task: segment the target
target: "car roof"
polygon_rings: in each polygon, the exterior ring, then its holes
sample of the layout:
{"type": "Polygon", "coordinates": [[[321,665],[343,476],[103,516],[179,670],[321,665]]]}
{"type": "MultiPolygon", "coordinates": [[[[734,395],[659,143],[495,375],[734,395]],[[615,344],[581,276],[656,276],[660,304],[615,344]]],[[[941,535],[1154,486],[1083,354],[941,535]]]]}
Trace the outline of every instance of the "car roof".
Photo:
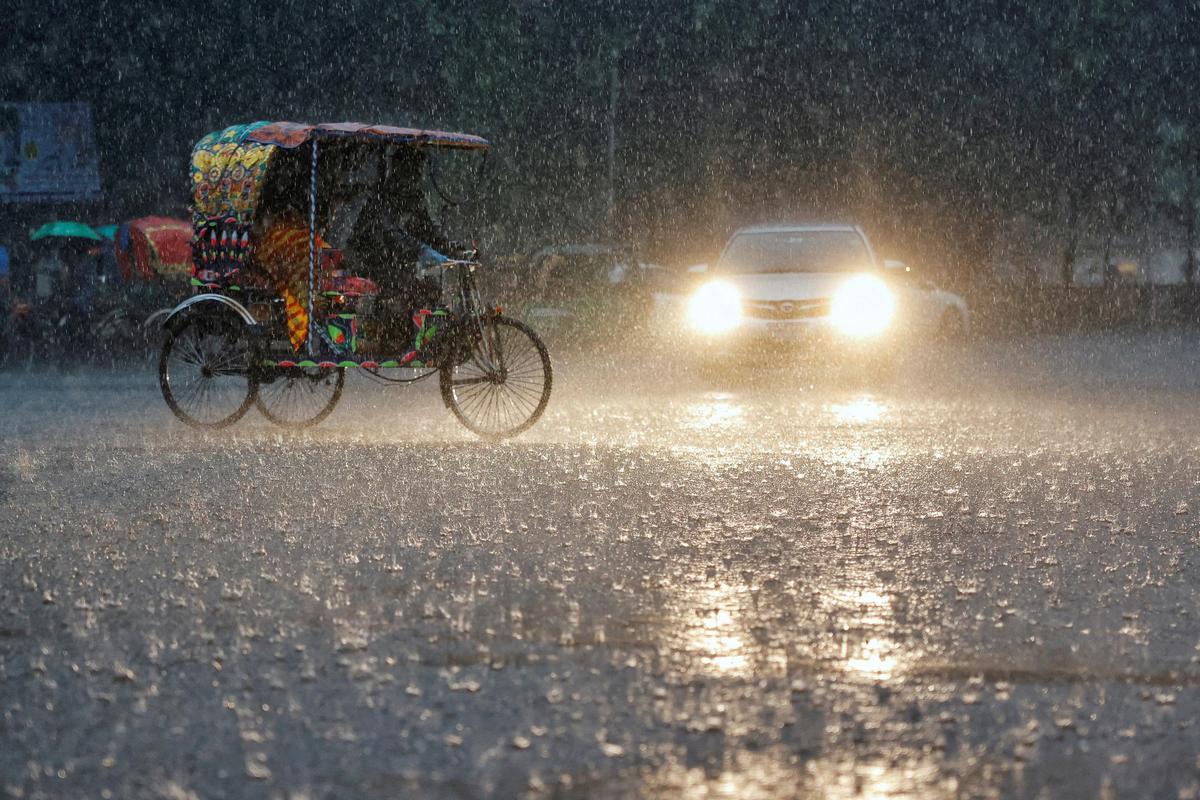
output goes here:
{"type": "Polygon", "coordinates": [[[859,226],[851,223],[829,222],[813,222],[811,223],[790,223],[762,224],[743,227],[735,231],[733,235],[748,234],[781,233],[811,232],[815,231],[828,232],[860,232],[859,226]]]}

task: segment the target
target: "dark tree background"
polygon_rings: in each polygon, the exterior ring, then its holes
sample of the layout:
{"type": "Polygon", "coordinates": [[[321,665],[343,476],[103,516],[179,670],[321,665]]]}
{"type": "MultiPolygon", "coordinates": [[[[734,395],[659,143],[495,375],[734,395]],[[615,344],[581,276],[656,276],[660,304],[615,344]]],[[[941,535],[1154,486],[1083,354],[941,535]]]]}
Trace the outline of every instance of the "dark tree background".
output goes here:
{"type": "MultiPolygon", "coordinates": [[[[736,223],[806,216],[852,217],[864,223],[889,252],[967,278],[984,270],[988,252],[1015,214],[1054,224],[1068,232],[1064,265],[1086,219],[1117,223],[1133,209],[1157,208],[1185,238],[1194,236],[1200,132],[1200,15],[1194,2],[1098,0],[1024,4],[813,2],[691,0],[586,2],[543,0],[365,0],[167,4],[46,0],[8,8],[0,62],[0,98],[17,101],[88,101],[95,111],[107,200],[91,217],[182,211],[187,199],[186,162],[192,142],[208,130],[253,119],[360,120],[468,130],[493,138],[497,149],[491,182],[483,195],[484,239],[496,251],[520,250],[555,240],[610,237],[633,241],[661,260],[678,264],[708,256],[736,223]]],[[[9,218],[30,210],[8,206],[9,218]]]]}

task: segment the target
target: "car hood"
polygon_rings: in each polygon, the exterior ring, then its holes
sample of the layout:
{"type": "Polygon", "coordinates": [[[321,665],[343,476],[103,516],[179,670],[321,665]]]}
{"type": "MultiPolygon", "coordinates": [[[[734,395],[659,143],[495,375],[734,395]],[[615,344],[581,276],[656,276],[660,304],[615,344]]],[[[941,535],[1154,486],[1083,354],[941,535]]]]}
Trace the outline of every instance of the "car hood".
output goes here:
{"type": "Polygon", "coordinates": [[[720,279],[728,281],[738,289],[745,300],[772,302],[818,299],[831,297],[839,286],[849,277],[849,273],[837,272],[835,273],[782,273],[719,275],[720,279]]]}

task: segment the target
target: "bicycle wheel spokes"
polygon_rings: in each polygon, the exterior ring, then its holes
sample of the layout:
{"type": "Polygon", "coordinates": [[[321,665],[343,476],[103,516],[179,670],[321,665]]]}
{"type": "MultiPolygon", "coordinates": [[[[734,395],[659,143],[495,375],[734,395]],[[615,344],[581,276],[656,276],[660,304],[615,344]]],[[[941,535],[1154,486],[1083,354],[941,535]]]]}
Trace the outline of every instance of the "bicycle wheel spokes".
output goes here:
{"type": "Polygon", "coordinates": [[[221,428],[233,423],[245,413],[253,399],[255,383],[249,373],[253,347],[244,325],[225,316],[198,315],[187,321],[164,341],[159,364],[160,388],[169,407],[181,421],[198,428],[221,428]]]}
{"type": "Polygon", "coordinates": [[[283,427],[299,428],[317,424],[329,415],[338,401],[344,385],[345,371],[339,368],[296,368],[277,368],[261,384],[255,401],[261,413],[272,422],[283,427]]]}
{"type": "Polygon", "coordinates": [[[548,401],[552,380],[550,361],[544,345],[532,330],[517,321],[499,317],[485,324],[470,356],[464,363],[442,372],[442,393],[446,404],[469,429],[486,438],[501,438],[515,435],[527,429],[540,417],[548,401]]]}

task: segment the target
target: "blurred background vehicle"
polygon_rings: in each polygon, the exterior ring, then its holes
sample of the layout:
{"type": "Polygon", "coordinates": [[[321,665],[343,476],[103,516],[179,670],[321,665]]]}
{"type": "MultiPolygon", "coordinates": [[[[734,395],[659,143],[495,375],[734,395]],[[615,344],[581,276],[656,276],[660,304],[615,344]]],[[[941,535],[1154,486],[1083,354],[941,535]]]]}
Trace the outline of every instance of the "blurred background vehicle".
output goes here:
{"type": "Polygon", "coordinates": [[[903,261],[886,259],[884,265],[888,281],[897,295],[899,311],[902,315],[901,322],[907,323],[912,331],[920,334],[928,340],[934,340],[949,344],[962,343],[971,334],[972,316],[966,300],[959,294],[941,286],[919,270],[915,270],[903,261]]]}
{"type": "Polygon", "coordinates": [[[161,341],[161,323],[173,307],[186,298],[192,292],[192,225],[190,220],[148,215],[123,223],[115,231],[113,250],[123,283],[124,301],[117,310],[119,317],[114,323],[136,332],[137,347],[146,349],[144,355],[152,355],[161,341]]]}
{"type": "Polygon", "coordinates": [[[40,364],[56,363],[63,367],[149,358],[160,344],[160,319],[191,292],[191,222],[184,220],[152,216],[95,228],[77,221],[59,220],[40,226],[30,237],[31,278],[22,291],[9,290],[7,276],[0,277],[0,325],[3,331],[0,359],[11,367],[30,369],[40,364]]]}
{"type": "Polygon", "coordinates": [[[653,317],[652,309],[677,290],[677,275],[663,266],[645,261],[626,248],[612,244],[578,243],[548,246],[536,252],[526,263],[508,272],[508,283],[498,292],[503,305],[515,315],[534,324],[548,339],[559,343],[583,345],[624,340],[644,334],[653,317]]]}

